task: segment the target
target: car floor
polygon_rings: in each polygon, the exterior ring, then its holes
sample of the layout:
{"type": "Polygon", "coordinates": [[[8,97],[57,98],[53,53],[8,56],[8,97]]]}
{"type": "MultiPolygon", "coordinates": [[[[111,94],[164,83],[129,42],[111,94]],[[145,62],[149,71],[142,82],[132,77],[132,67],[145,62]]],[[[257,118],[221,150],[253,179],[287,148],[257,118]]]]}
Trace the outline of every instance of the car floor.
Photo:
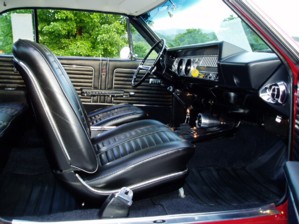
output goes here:
{"type": "MultiPolygon", "coordinates": [[[[285,182],[282,167],[286,159],[286,146],[280,138],[263,130],[265,129],[252,125],[241,125],[235,133],[224,137],[197,143],[195,153],[189,164],[189,172],[184,185],[184,197],[176,191],[133,201],[129,217],[139,217],[171,214],[234,210],[244,208],[258,207],[267,204],[279,202],[285,193],[285,182]]],[[[0,175],[0,217],[10,219],[14,218],[37,221],[51,221],[97,219],[100,205],[93,207],[87,206],[83,207],[54,177],[48,163],[43,145],[40,141],[33,137],[32,129],[23,135],[23,142],[11,148],[9,157],[0,175]]]]}

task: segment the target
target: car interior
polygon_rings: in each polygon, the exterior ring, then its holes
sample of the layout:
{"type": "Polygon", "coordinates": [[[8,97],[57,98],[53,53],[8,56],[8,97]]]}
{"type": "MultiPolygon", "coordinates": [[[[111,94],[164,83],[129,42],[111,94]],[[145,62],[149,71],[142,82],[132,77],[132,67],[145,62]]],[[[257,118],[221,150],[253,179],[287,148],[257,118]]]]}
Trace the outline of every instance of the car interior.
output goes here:
{"type": "Polygon", "coordinates": [[[0,169],[0,217],[6,220],[16,219],[34,221],[66,221],[114,218],[131,218],[212,212],[216,214],[222,214],[229,211],[243,211],[249,213],[250,209],[269,208],[280,205],[286,200],[287,186],[283,168],[290,155],[290,122],[292,110],[292,79],[288,68],[275,52],[250,52],[225,40],[169,48],[165,39],[156,37],[144,27],[145,23],[142,16],[129,16],[129,21],[150,42],[151,48],[143,60],[124,60],[57,56],[47,46],[30,40],[20,39],[14,43],[12,55],[0,55],[0,142],[1,146],[0,169]],[[158,53],[154,60],[148,58],[152,52],[158,53]]]}

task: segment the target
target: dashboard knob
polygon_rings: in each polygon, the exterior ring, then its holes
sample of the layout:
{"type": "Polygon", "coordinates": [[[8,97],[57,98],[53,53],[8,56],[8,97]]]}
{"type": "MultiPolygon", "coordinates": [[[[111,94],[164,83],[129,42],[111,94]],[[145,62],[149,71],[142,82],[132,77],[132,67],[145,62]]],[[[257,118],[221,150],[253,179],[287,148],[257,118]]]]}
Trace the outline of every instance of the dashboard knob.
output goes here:
{"type": "Polygon", "coordinates": [[[191,76],[195,78],[197,78],[198,77],[200,73],[198,69],[194,68],[191,70],[191,76]]]}

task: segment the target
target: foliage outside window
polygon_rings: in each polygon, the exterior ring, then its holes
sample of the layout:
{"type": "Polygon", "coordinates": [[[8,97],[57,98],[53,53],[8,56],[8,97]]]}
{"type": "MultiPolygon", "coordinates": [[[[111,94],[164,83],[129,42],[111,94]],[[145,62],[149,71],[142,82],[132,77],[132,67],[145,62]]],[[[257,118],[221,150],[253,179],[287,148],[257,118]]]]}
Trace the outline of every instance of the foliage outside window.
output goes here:
{"type": "MultiPolygon", "coordinates": [[[[59,10],[51,10],[39,9],[37,12],[38,28],[39,42],[50,48],[56,55],[65,56],[76,56],[99,57],[119,58],[120,51],[124,46],[128,46],[128,40],[126,26],[126,20],[124,16],[109,14],[85,12],[81,11],[59,10]]],[[[33,10],[15,10],[10,12],[2,14],[0,17],[0,53],[5,54],[11,54],[12,52],[13,37],[12,26],[12,14],[20,13],[33,14],[33,10]]]]}
{"type": "Polygon", "coordinates": [[[98,13],[93,13],[77,11],[57,10],[38,10],[38,20],[39,42],[48,46],[56,55],[103,57],[119,57],[119,52],[123,47],[128,45],[128,40],[126,30],[126,21],[124,17],[117,15],[98,13]]]}
{"type": "MultiPolygon", "coordinates": [[[[133,44],[133,51],[134,57],[139,58],[144,58],[151,48],[151,46],[146,41],[137,31],[132,25],[131,27],[133,44]]],[[[149,57],[149,59],[155,59],[157,56],[157,54],[154,50],[149,57]]]]}

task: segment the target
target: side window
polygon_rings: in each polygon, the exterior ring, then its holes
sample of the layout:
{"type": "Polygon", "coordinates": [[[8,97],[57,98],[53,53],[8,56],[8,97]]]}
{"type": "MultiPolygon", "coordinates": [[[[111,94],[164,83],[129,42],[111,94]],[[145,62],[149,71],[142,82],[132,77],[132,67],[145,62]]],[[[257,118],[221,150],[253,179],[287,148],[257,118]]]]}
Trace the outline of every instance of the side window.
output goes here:
{"type": "Polygon", "coordinates": [[[32,10],[25,9],[27,10],[16,10],[5,13],[0,15],[0,54],[12,54],[12,46],[15,41],[21,38],[24,39],[34,40],[34,32],[33,17],[32,10]]]}
{"type": "MultiPolygon", "coordinates": [[[[12,54],[12,46],[14,42],[20,38],[35,41],[35,29],[38,33],[38,41],[50,48],[57,56],[74,56],[95,57],[118,58],[130,58],[129,42],[128,37],[126,19],[124,16],[102,13],[65,10],[43,9],[34,10],[26,9],[21,10],[14,10],[0,15],[0,54],[12,54]],[[35,27],[34,18],[36,18],[37,30],[35,27]],[[34,16],[35,11],[38,14],[34,16]]],[[[131,26],[133,51],[134,57],[140,59],[144,58],[151,47],[147,42],[136,30],[133,26],[131,26]]],[[[148,59],[155,59],[157,54],[154,50],[148,59]]]]}
{"type": "MultiPolygon", "coordinates": [[[[139,59],[140,59],[144,58],[151,48],[151,47],[147,41],[139,34],[135,28],[131,25],[132,38],[133,46],[133,52],[135,57],[139,59]]],[[[149,57],[149,59],[155,59],[157,56],[157,54],[154,50],[149,57]]]]}
{"type": "Polygon", "coordinates": [[[39,42],[50,48],[56,55],[65,56],[77,56],[100,57],[119,58],[121,49],[126,46],[128,46],[128,40],[126,28],[126,20],[124,16],[110,14],[85,12],[81,11],[57,10],[49,10],[42,9],[37,10],[39,42]]]}

